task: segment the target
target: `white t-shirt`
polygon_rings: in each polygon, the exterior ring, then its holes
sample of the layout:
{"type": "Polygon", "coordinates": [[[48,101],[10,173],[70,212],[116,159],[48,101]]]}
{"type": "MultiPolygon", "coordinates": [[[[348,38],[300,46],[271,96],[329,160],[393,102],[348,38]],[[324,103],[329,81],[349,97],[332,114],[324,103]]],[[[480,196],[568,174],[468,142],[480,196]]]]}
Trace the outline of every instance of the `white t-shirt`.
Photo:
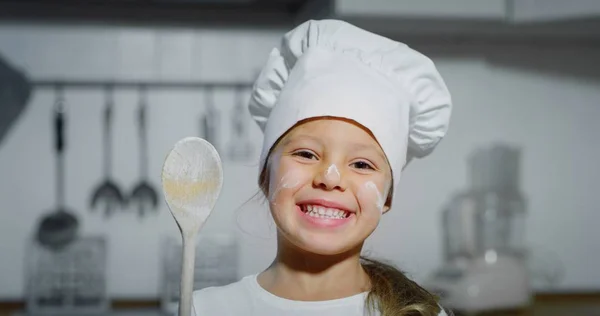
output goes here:
{"type": "MultiPolygon", "coordinates": [[[[237,282],[224,286],[207,288],[193,292],[193,313],[197,316],[230,316],[249,315],[264,316],[313,316],[317,315],[338,316],[364,316],[364,305],[367,293],[363,293],[344,298],[324,301],[298,301],[282,298],[274,295],[262,288],[258,283],[257,274],[248,276],[237,282]]],[[[438,316],[447,316],[443,309],[438,316]]]]}

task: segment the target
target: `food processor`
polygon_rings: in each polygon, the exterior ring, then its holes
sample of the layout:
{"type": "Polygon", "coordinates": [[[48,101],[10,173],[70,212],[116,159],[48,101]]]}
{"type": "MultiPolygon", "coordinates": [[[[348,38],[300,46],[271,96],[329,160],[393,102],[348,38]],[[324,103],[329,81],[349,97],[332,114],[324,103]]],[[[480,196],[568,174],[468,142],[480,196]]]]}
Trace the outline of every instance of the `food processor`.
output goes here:
{"type": "Polygon", "coordinates": [[[526,254],[525,236],[526,202],[519,185],[520,163],[520,149],[504,144],[493,144],[474,151],[468,160],[470,187],[452,197],[442,212],[442,220],[444,255],[444,263],[424,284],[426,288],[440,296],[442,306],[464,312],[475,312],[518,309],[528,307],[531,297],[526,254]]]}

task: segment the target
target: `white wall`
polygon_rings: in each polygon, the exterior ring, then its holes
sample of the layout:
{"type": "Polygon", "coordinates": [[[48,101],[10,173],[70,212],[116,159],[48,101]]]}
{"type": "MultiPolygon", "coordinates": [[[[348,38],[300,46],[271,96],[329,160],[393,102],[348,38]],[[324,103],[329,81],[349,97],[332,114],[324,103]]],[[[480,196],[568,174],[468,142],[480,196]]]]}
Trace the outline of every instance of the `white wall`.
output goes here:
{"type": "MultiPolygon", "coordinates": [[[[404,174],[395,209],[387,215],[369,242],[373,254],[393,260],[418,279],[422,279],[440,264],[441,244],[438,225],[440,209],[453,192],[466,186],[466,157],[474,147],[492,141],[507,141],[524,146],[523,167],[523,189],[529,200],[528,240],[538,249],[549,250],[558,255],[568,270],[558,290],[587,290],[600,289],[600,233],[596,228],[600,215],[597,209],[600,172],[596,165],[600,158],[597,121],[600,116],[600,70],[597,61],[598,51],[557,46],[535,50],[525,47],[425,47],[426,52],[432,54],[453,93],[455,108],[450,133],[431,157],[413,163],[404,174]]],[[[155,79],[250,80],[282,32],[237,31],[115,28],[28,26],[5,25],[0,27],[0,53],[12,63],[25,69],[32,78],[57,77],[96,79],[155,79]]],[[[67,204],[78,212],[85,234],[106,234],[109,242],[109,292],[112,297],[144,298],[154,297],[158,294],[159,238],[165,235],[178,236],[176,226],[164,205],[158,215],[139,221],[133,212],[117,215],[106,221],[87,207],[91,192],[101,179],[101,126],[102,94],[97,91],[67,92],[69,122],[68,140],[67,204]]],[[[53,95],[51,91],[37,91],[26,110],[0,148],[0,298],[16,298],[22,295],[24,249],[38,217],[54,205],[54,177],[50,130],[53,95]]],[[[240,275],[258,272],[271,261],[274,250],[274,230],[265,207],[256,202],[243,203],[256,192],[256,161],[245,164],[225,163],[225,187],[216,212],[207,226],[207,231],[232,230],[240,236],[241,248],[240,275]]],[[[150,163],[154,183],[158,186],[162,159],[175,141],[185,136],[196,135],[198,115],[202,112],[203,97],[200,93],[164,91],[151,94],[149,115],[150,163]]],[[[137,138],[134,115],[137,99],[134,90],[118,93],[114,127],[114,176],[123,188],[130,190],[137,181],[137,138]]],[[[220,94],[217,99],[228,124],[229,109],[233,102],[232,94],[220,94]]],[[[259,129],[251,124],[251,136],[258,149],[260,141],[259,129]]],[[[229,126],[225,125],[221,130],[227,140],[229,126]]]]}
{"type": "Polygon", "coordinates": [[[533,0],[521,0],[513,2],[513,15],[511,18],[519,22],[528,22],[566,20],[571,20],[585,18],[597,18],[600,11],[600,2],[592,0],[579,0],[566,2],[558,0],[546,0],[541,2],[533,0]]]}
{"type": "Polygon", "coordinates": [[[350,0],[336,0],[334,5],[336,14],[342,16],[384,16],[396,18],[404,17],[413,18],[423,17],[428,18],[451,18],[456,19],[461,18],[468,19],[473,18],[499,21],[506,18],[506,2],[502,0],[476,1],[478,0],[455,0],[451,2],[441,0],[423,0],[419,1],[393,0],[374,0],[370,1],[350,0]]]}

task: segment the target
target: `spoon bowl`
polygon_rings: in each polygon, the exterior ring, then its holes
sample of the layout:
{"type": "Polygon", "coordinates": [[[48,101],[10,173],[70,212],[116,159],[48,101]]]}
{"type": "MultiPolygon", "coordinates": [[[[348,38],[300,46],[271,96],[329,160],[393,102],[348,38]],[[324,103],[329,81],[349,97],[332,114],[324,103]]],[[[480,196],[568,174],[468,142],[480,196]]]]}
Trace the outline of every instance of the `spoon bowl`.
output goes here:
{"type": "Polygon", "coordinates": [[[42,218],[38,226],[36,237],[39,243],[53,250],[59,251],[76,239],[79,223],[78,219],[74,216],[70,210],[64,209],[60,209],[42,218]]]}
{"type": "Polygon", "coordinates": [[[131,194],[130,201],[137,205],[140,217],[144,216],[146,210],[150,208],[156,208],[158,205],[158,194],[154,189],[149,182],[142,180],[134,189],[131,194]]]}
{"type": "Polygon", "coordinates": [[[180,291],[179,316],[190,316],[191,312],[194,272],[195,250],[195,240],[198,233],[207,220],[220,194],[223,183],[223,175],[221,159],[214,146],[207,141],[197,137],[187,137],[177,142],[164,161],[161,179],[165,199],[182,235],[183,251],[180,291]]]}
{"type": "Polygon", "coordinates": [[[115,213],[120,207],[125,207],[127,203],[126,198],[122,193],[118,185],[113,181],[107,177],[104,182],[95,189],[93,195],[91,199],[90,204],[92,211],[104,204],[104,216],[109,217],[115,213]]]}

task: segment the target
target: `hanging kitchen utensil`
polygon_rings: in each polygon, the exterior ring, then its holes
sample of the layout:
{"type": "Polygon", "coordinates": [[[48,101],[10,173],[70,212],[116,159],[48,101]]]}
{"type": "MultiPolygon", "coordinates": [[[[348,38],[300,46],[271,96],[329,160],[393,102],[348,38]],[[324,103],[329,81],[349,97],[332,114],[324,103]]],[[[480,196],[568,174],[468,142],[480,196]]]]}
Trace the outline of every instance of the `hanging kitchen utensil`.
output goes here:
{"type": "Polygon", "coordinates": [[[111,135],[112,112],[114,104],[112,87],[106,87],[106,99],[104,113],[104,174],[104,180],[94,191],[91,201],[91,206],[94,210],[100,202],[104,203],[105,216],[108,217],[119,207],[125,207],[126,201],[121,189],[117,185],[111,178],[111,158],[112,154],[111,135]]]}
{"type": "Polygon", "coordinates": [[[205,139],[214,146],[218,152],[219,150],[217,134],[219,123],[218,111],[216,110],[214,102],[214,92],[212,87],[207,87],[205,93],[205,104],[206,110],[201,117],[201,138],[205,139]]]}
{"type": "Polygon", "coordinates": [[[252,155],[253,149],[253,145],[247,135],[247,125],[248,121],[244,114],[246,113],[243,87],[238,87],[235,92],[236,98],[236,103],[232,112],[232,136],[228,147],[229,158],[234,161],[245,161],[252,155]]]}
{"type": "Polygon", "coordinates": [[[140,168],[141,180],[135,187],[131,193],[130,200],[136,203],[138,207],[139,216],[142,217],[145,215],[145,211],[150,208],[156,209],[158,202],[158,195],[156,191],[149,182],[148,177],[148,158],[147,145],[146,124],[147,102],[147,96],[145,87],[141,87],[139,92],[138,121],[138,126],[140,141],[140,168]]]}
{"type": "Polygon", "coordinates": [[[12,65],[0,54],[0,103],[2,106],[2,111],[0,111],[0,145],[9,132],[15,125],[19,117],[22,117],[25,110],[30,103],[29,101],[33,90],[30,80],[25,73],[12,65]]]}
{"type": "Polygon", "coordinates": [[[54,107],[54,124],[56,164],[56,199],[57,205],[56,210],[42,218],[38,226],[36,239],[42,245],[51,249],[57,250],[61,249],[69,244],[77,238],[79,223],[76,217],[66,208],[65,203],[64,166],[65,135],[64,131],[66,123],[64,107],[64,101],[61,88],[57,86],[56,93],[56,99],[54,107]]]}

